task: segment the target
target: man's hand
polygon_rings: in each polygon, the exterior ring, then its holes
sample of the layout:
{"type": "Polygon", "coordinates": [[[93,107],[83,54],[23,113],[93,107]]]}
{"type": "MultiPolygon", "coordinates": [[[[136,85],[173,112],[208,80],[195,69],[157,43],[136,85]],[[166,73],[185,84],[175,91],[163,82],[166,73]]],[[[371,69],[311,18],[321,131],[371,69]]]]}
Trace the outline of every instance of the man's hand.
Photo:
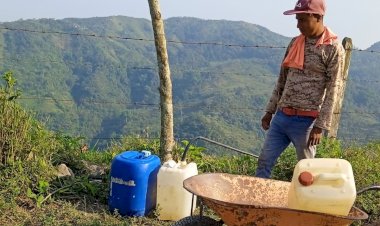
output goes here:
{"type": "Polygon", "coordinates": [[[321,140],[322,136],[322,129],[317,127],[313,127],[310,133],[308,142],[308,146],[311,146],[319,144],[321,140]]]}
{"type": "Polygon", "coordinates": [[[268,112],[266,112],[266,113],[261,120],[262,124],[262,128],[265,130],[268,130],[270,125],[270,123],[272,119],[272,114],[268,112]]]}

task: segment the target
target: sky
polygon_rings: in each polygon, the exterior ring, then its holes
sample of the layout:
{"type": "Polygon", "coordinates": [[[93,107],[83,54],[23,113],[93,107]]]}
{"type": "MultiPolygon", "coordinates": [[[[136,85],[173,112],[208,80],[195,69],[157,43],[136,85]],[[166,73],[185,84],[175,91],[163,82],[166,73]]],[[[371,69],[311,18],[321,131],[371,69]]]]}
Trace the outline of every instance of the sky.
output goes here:
{"type": "MultiPolygon", "coordinates": [[[[172,17],[194,17],[203,19],[220,20],[242,21],[263,26],[274,32],[288,37],[292,37],[299,34],[294,15],[288,16],[283,15],[283,11],[294,8],[296,0],[250,0],[158,0],[160,5],[161,13],[164,19],[172,17]]],[[[71,18],[83,18],[116,16],[120,15],[125,16],[150,19],[149,7],[148,0],[0,0],[0,22],[6,22],[15,21],[21,19],[29,19],[52,18],[56,19],[71,18]]],[[[339,37],[341,40],[345,37],[350,37],[353,41],[354,46],[360,49],[366,49],[375,43],[380,41],[380,31],[378,23],[378,16],[380,13],[380,0],[326,0],[327,6],[327,12],[325,18],[325,25],[329,26],[339,37]]]]}

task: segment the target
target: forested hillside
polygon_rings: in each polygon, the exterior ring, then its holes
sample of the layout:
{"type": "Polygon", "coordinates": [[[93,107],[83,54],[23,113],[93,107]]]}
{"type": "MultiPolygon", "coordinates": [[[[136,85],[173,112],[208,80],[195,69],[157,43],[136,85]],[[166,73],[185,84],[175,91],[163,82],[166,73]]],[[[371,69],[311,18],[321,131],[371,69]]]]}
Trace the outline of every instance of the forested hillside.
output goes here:
{"type": "MultiPolygon", "coordinates": [[[[159,84],[154,43],[150,20],[117,16],[117,17],[55,20],[51,19],[25,20],[0,24],[0,72],[12,71],[22,93],[19,101],[22,105],[36,113],[37,117],[50,128],[74,136],[84,136],[87,142],[100,148],[113,138],[127,135],[154,138],[159,137],[160,116],[158,88],[159,84]]],[[[281,60],[290,37],[284,37],[258,25],[241,22],[206,20],[191,18],[172,18],[165,21],[165,27],[173,85],[175,118],[175,136],[182,139],[198,136],[208,137],[241,149],[258,152],[263,138],[260,122],[264,107],[275,83],[281,60]]],[[[367,51],[353,51],[349,78],[339,134],[340,138],[347,140],[365,141],[380,138],[380,103],[377,98],[379,94],[380,68],[380,43],[376,43],[367,51]]]]}

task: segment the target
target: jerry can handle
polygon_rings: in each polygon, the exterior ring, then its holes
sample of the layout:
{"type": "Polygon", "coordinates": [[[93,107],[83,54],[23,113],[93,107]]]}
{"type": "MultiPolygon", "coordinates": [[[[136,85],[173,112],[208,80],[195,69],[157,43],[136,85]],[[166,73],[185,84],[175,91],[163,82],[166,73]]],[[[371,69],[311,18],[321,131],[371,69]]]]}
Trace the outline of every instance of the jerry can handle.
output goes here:
{"type": "Polygon", "coordinates": [[[322,173],[317,175],[316,179],[322,181],[334,181],[345,182],[347,177],[346,178],[343,174],[335,173],[322,173]]]}
{"type": "Polygon", "coordinates": [[[146,158],[150,156],[151,154],[151,152],[146,150],[142,150],[141,153],[142,153],[144,158],[146,158]]]}

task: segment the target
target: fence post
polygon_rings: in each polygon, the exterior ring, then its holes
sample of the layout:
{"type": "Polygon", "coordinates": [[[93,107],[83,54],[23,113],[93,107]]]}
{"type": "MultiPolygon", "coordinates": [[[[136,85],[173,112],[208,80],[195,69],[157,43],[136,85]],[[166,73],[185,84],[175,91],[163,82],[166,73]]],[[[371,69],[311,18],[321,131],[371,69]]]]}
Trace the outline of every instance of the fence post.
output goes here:
{"type": "Polygon", "coordinates": [[[337,102],[335,105],[333,112],[331,128],[329,132],[327,133],[327,137],[332,138],[336,138],[337,136],[339,125],[341,115],[341,111],[343,103],[346,84],[348,78],[348,74],[349,70],[352,51],[353,46],[351,38],[345,37],[342,42],[342,44],[346,52],[343,73],[343,79],[342,84],[339,88],[337,96],[338,96],[337,102]]]}
{"type": "Polygon", "coordinates": [[[160,91],[161,124],[160,147],[160,154],[162,158],[163,156],[165,161],[172,159],[172,151],[174,144],[173,119],[173,112],[172,89],[172,85],[170,73],[169,62],[166,45],[166,41],[164,29],[164,25],[160,10],[159,4],[158,0],[148,0],[150,11],[154,35],[157,57],[159,73],[160,83],[159,91],[160,91]]]}

